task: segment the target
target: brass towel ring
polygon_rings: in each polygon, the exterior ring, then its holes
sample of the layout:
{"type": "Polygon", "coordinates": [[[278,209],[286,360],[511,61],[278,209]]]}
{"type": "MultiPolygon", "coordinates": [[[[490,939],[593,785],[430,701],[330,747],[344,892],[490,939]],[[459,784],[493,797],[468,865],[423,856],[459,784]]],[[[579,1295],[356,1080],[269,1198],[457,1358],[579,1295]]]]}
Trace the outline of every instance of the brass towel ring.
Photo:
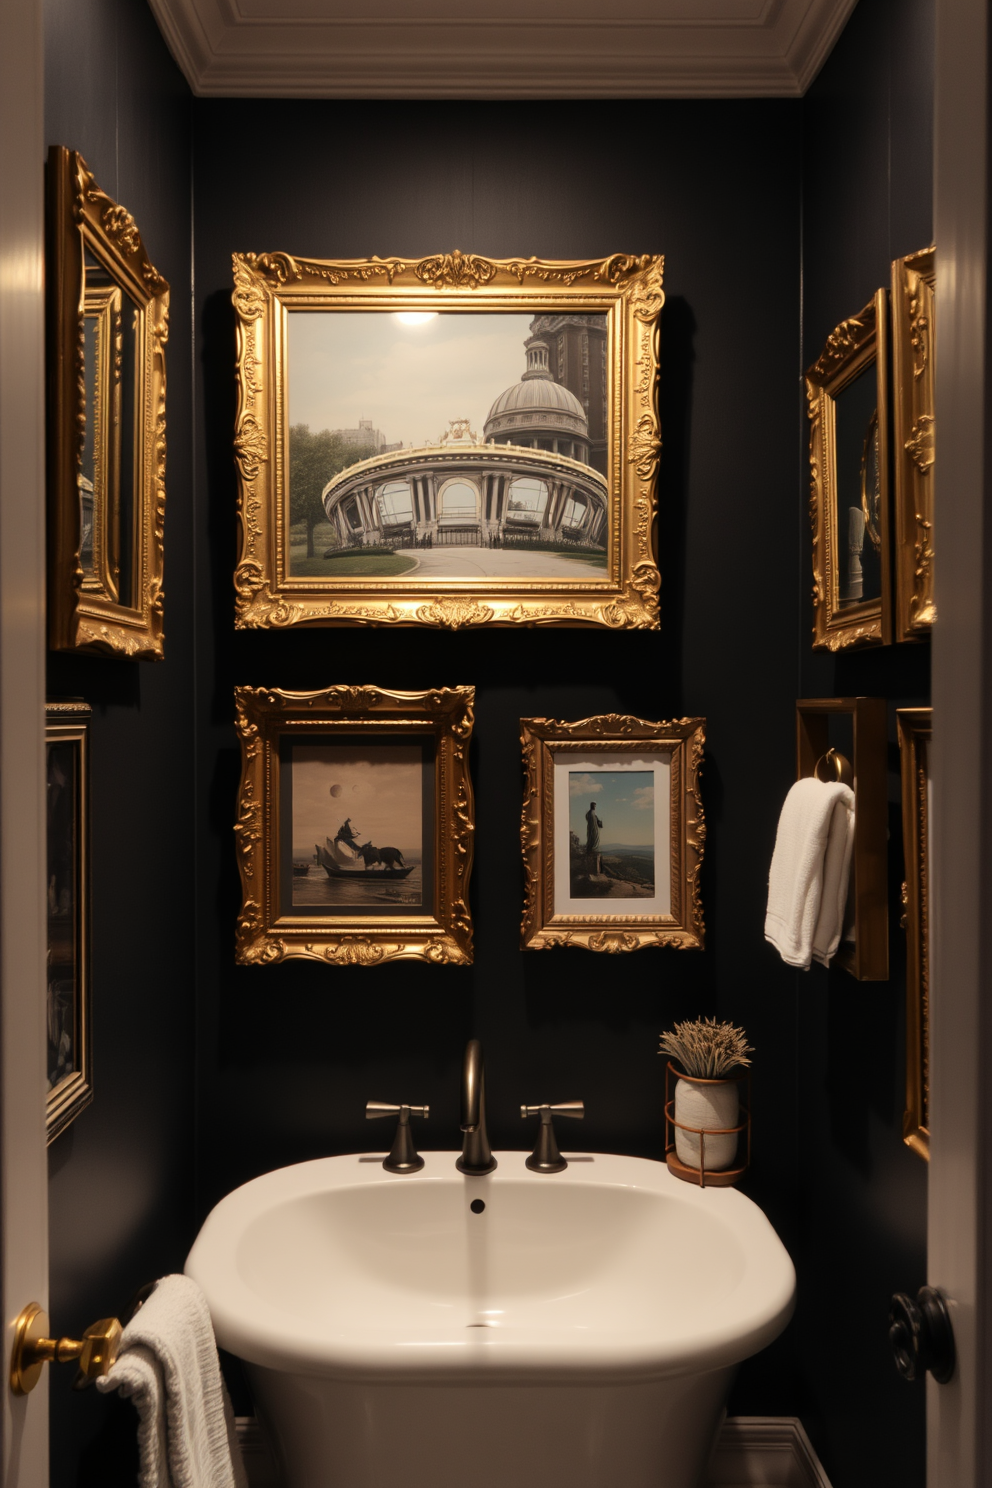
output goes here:
{"type": "Polygon", "coordinates": [[[853,781],[853,772],[850,761],[841,753],[832,747],[816,761],[813,773],[816,778],[824,783],[839,782],[850,786],[853,781]]]}

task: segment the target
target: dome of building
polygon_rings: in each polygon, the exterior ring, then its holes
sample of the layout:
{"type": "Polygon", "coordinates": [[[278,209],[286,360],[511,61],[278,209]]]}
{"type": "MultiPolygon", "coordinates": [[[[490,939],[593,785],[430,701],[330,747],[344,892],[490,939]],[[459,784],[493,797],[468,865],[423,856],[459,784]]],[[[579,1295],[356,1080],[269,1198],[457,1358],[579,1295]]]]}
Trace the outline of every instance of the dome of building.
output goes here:
{"type": "Polygon", "coordinates": [[[579,400],[570,390],[550,379],[544,380],[520,381],[503,392],[495,401],[490,409],[486,424],[501,414],[544,409],[555,412],[568,414],[580,421],[584,432],[587,426],[586,416],[579,400]]]}
{"type": "Polygon", "coordinates": [[[492,442],[549,450],[588,463],[588,420],[580,400],[565,386],[555,381],[550,370],[548,344],[539,337],[533,335],[527,343],[527,368],[520,381],[504,391],[492,404],[484,426],[484,437],[492,442]]]}

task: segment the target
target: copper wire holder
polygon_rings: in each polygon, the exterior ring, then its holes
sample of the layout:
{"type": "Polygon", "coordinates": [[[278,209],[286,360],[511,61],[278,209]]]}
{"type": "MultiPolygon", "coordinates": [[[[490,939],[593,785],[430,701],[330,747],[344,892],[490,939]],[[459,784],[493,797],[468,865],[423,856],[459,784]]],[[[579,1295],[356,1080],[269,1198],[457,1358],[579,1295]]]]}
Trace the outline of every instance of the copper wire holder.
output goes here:
{"type": "Polygon", "coordinates": [[[709,1186],[732,1186],[746,1171],[750,1164],[751,1154],[751,1076],[749,1068],[738,1076],[708,1079],[690,1076],[679,1070],[670,1060],[666,1062],[665,1083],[665,1158],[669,1171],[684,1181],[696,1183],[702,1188],[709,1186]],[[739,1104],[745,1118],[739,1125],[726,1128],[700,1128],[676,1120],[674,1114],[674,1096],[671,1089],[672,1076],[694,1085],[724,1085],[746,1081],[747,1099],[739,1104]],[[728,1169],[712,1170],[705,1169],[705,1140],[709,1137],[737,1134],[739,1140],[741,1132],[746,1132],[746,1155],[743,1165],[728,1169]],[[682,1163],[675,1151],[675,1128],[700,1136],[700,1166],[696,1168],[682,1163]]]}

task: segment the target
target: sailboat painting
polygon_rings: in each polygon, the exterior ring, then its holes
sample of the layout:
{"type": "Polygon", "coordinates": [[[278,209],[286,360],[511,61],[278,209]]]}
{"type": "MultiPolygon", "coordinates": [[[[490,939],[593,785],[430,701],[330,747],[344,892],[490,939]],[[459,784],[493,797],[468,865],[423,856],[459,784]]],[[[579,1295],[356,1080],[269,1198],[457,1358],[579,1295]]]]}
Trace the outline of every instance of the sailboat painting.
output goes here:
{"type": "Polygon", "coordinates": [[[417,913],[429,908],[430,892],[425,893],[424,851],[426,806],[425,780],[430,780],[424,744],[360,739],[345,742],[291,742],[292,910],[319,907],[332,913],[417,913]]]}

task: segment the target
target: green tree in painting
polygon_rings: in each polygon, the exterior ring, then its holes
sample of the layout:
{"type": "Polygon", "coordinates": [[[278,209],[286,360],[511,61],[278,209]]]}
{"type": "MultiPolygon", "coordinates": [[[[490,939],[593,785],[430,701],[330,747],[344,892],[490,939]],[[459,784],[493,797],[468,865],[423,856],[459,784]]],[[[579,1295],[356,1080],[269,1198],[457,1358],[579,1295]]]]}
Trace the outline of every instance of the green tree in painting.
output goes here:
{"type": "Polygon", "coordinates": [[[327,483],[343,469],[370,454],[370,450],[345,442],[340,434],[326,429],[313,433],[307,424],[297,424],[290,428],[290,460],[289,483],[291,524],[305,523],[307,536],[307,558],[314,558],[314,528],[327,519],[321,498],[322,492],[327,483]]]}

